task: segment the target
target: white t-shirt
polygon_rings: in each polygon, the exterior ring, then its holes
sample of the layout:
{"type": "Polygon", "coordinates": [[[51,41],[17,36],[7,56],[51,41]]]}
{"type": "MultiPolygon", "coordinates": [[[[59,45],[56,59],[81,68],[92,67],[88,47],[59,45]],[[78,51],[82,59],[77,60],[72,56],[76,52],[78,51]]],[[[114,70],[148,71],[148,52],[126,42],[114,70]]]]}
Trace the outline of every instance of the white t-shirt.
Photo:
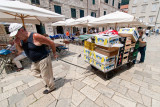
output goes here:
{"type": "Polygon", "coordinates": [[[146,30],[146,33],[149,33],[150,30],[146,30]]]}
{"type": "Polygon", "coordinates": [[[146,42],[144,43],[139,42],[139,47],[143,47],[146,46],[147,40],[146,39],[146,35],[144,33],[142,36],[142,41],[146,42]]]}

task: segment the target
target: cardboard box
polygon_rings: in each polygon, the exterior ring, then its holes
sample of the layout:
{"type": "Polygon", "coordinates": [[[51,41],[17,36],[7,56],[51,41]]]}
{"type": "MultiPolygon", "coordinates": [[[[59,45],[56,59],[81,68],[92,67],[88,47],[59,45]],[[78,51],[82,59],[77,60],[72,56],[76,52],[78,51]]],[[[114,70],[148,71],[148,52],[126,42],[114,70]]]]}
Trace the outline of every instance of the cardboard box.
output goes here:
{"type": "Polygon", "coordinates": [[[103,64],[109,64],[115,62],[115,56],[108,57],[108,56],[98,53],[94,51],[93,52],[93,57],[92,58],[97,61],[103,64]]]}
{"type": "Polygon", "coordinates": [[[91,42],[86,41],[85,40],[84,45],[85,48],[93,51],[95,48],[95,43],[91,43],[91,42]]]}
{"type": "Polygon", "coordinates": [[[84,48],[84,55],[89,56],[91,59],[93,55],[93,51],[90,50],[86,48],[84,48]]]}
{"type": "Polygon", "coordinates": [[[95,44],[100,45],[106,47],[110,47],[115,44],[119,43],[119,36],[117,35],[99,35],[95,36],[95,44]]]}
{"type": "Polygon", "coordinates": [[[88,56],[84,55],[84,58],[86,62],[92,64],[93,63],[93,59],[88,56]]]}
{"type": "Polygon", "coordinates": [[[97,47],[95,48],[95,52],[96,52],[109,57],[114,56],[118,54],[119,48],[111,48],[105,49],[97,47]]]}
{"type": "Polygon", "coordinates": [[[131,44],[131,40],[126,40],[125,46],[126,45],[127,45],[131,44]]]}
{"type": "Polygon", "coordinates": [[[96,67],[98,69],[103,72],[107,72],[115,68],[115,63],[114,63],[107,65],[102,64],[99,62],[93,59],[93,61],[92,65],[96,67]]]}
{"type": "Polygon", "coordinates": [[[137,41],[139,37],[139,33],[138,33],[136,28],[121,28],[118,33],[120,35],[118,36],[125,37],[131,37],[132,39],[132,41],[136,42],[137,41]]]}

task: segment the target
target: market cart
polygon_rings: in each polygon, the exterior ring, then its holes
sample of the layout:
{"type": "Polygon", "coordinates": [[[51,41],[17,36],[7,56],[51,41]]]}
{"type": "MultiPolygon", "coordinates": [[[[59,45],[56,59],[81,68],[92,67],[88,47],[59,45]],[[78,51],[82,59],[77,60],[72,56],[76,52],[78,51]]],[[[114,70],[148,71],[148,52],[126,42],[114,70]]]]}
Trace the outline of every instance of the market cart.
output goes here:
{"type": "Polygon", "coordinates": [[[135,62],[138,52],[138,48],[139,46],[138,41],[139,35],[136,29],[137,28],[121,28],[118,33],[109,32],[105,34],[103,34],[95,35],[95,40],[89,41],[85,41],[84,46],[84,57],[85,61],[91,65],[92,67],[96,68],[100,71],[106,74],[106,79],[109,79],[108,72],[109,72],[117,68],[126,64],[129,66],[135,62]]]}

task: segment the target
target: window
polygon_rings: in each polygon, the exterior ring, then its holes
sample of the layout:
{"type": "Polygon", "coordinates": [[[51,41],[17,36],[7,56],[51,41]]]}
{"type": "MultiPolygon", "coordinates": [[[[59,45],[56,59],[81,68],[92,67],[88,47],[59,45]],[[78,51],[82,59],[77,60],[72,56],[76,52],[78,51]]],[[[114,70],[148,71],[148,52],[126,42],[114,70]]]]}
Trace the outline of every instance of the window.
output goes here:
{"type": "Polygon", "coordinates": [[[40,5],[40,4],[39,0],[31,0],[32,5],[33,4],[37,4],[40,5]]]}
{"type": "Polygon", "coordinates": [[[137,0],[134,0],[133,3],[134,4],[138,3],[137,2],[137,0]]]}
{"type": "Polygon", "coordinates": [[[105,0],[105,3],[108,3],[108,0],[105,0]]]}
{"type": "Polygon", "coordinates": [[[146,16],[142,16],[138,18],[142,21],[144,21],[145,17],[146,16]]]}
{"type": "Polygon", "coordinates": [[[104,11],[104,15],[106,15],[106,11],[104,11]]]}
{"type": "Polygon", "coordinates": [[[6,34],[10,34],[9,29],[9,25],[4,25],[6,33],[6,34]]]}
{"type": "Polygon", "coordinates": [[[61,6],[55,5],[54,4],[54,9],[56,13],[61,14],[61,6]]]}
{"type": "Polygon", "coordinates": [[[91,12],[91,16],[96,17],[96,13],[95,12],[91,12]]]}
{"type": "Polygon", "coordinates": [[[121,3],[118,3],[118,9],[120,9],[121,3]]]}
{"type": "Polygon", "coordinates": [[[132,7],[132,13],[136,13],[136,7],[132,7]]]}
{"type": "Polygon", "coordinates": [[[150,23],[154,22],[155,18],[155,16],[149,16],[149,21],[150,23]]]}
{"type": "Polygon", "coordinates": [[[76,9],[72,8],[71,9],[71,16],[72,18],[76,18],[76,9]]]}
{"type": "Polygon", "coordinates": [[[157,9],[158,4],[157,3],[153,3],[152,6],[152,11],[156,11],[157,9]]]}
{"type": "Polygon", "coordinates": [[[114,0],[112,2],[112,6],[114,6],[114,0]]]}
{"type": "Polygon", "coordinates": [[[142,5],[142,9],[141,12],[145,12],[147,5],[142,5]]]}
{"type": "Polygon", "coordinates": [[[83,17],[84,17],[84,10],[80,10],[80,18],[83,17]]]}
{"type": "Polygon", "coordinates": [[[95,5],[95,0],[92,0],[92,4],[95,5]]]}

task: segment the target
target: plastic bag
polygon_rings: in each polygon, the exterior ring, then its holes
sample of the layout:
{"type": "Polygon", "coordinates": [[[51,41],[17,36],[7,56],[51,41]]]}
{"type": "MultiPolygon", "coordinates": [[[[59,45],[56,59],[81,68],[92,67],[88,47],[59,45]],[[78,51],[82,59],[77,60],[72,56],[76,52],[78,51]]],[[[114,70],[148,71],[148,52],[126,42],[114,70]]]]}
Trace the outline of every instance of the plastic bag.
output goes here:
{"type": "Polygon", "coordinates": [[[0,55],[6,55],[11,53],[11,51],[9,50],[3,49],[1,50],[0,51],[0,55]]]}

